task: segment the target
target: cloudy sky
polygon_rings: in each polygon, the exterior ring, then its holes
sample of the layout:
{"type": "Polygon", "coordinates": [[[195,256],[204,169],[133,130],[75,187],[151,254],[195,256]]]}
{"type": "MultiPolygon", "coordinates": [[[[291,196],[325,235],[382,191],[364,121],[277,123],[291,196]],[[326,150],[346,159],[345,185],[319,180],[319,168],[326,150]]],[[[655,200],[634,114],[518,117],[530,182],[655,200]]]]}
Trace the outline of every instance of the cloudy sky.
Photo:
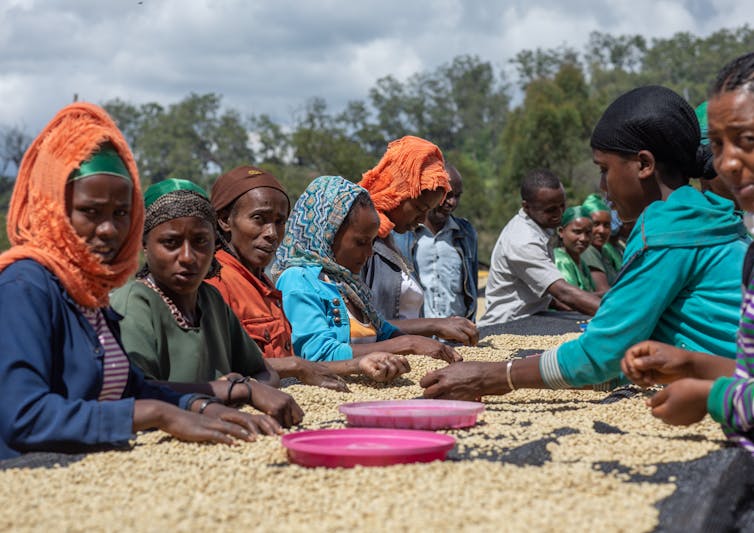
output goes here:
{"type": "Polygon", "coordinates": [[[0,5],[0,125],[19,125],[33,135],[76,93],[80,99],[99,103],[117,97],[135,103],[155,101],[166,104],[178,101],[191,92],[215,92],[224,95],[224,103],[248,114],[267,113],[284,124],[309,96],[323,96],[335,110],[351,99],[362,99],[377,79],[390,73],[402,79],[418,71],[432,69],[460,54],[475,54],[501,68],[521,49],[556,47],[565,43],[580,50],[593,30],[615,34],[641,34],[648,38],[667,37],[681,30],[705,36],[719,29],[754,24],[754,7],[746,0],[231,0],[1,0],[0,5]]]}

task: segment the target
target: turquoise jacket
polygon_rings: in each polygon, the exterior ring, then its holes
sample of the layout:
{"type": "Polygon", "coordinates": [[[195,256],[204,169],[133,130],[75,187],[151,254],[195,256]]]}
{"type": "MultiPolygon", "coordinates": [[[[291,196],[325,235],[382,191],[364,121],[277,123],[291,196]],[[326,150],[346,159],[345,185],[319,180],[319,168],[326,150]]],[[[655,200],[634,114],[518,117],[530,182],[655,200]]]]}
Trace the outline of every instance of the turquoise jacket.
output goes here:
{"type": "Polygon", "coordinates": [[[614,285],[604,297],[597,313],[579,338],[545,352],[540,361],[540,369],[544,382],[553,389],[599,384],[621,377],[620,362],[626,350],[641,340],[652,339],[686,349],[735,358],[735,342],[741,302],[741,271],[745,254],[750,240],[740,218],[734,212],[733,203],[712,193],[702,193],[689,186],[683,186],[672,193],[666,201],[657,201],[648,206],[639,218],[628,240],[624,256],[624,264],[614,285]]]}
{"type": "MultiPolygon", "coordinates": [[[[283,271],[276,283],[277,288],[282,292],[283,308],[292,328],[292,341],[294,353],[306,359],[314,361],[332,361],[353,359],[353,351],[350,345],[350,325],[345,301],[336,284],[319,279],[321,266],[291,267],[283,271]]],[[[384,320],[382,329],[377,334],[377,340],[382,341],[388,339],[399,330],[384,320]]]]}

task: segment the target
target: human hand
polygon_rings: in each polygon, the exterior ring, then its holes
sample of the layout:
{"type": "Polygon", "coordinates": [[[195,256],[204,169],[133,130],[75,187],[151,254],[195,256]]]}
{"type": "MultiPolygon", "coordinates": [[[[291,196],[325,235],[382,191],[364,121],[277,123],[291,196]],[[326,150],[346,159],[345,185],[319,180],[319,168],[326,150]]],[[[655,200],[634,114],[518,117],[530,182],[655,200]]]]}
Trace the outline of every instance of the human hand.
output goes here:
{"type": "Polygon", "coordinates": [[[693,352],[655,341],[643,341],[629,348],[621,361],[621,370],[631,381],[642,387],[648,387],[655,384],[667,384],[683,378],[693,377],[693,352]]]}
{"type": "Polygon", "coordinates": [[[351,392],[345,381],[323,364],[314,362],[301,358],[297,358],[297,378],[303,383],[308,385],[317,386],[340,392],[351,392]]]}
{"type": "Polygon", "coordinates": [[[303,411],[293,398],[290,395],[268,385],[253,380],[250,384],[252,388],[252,403],[254,407],[272,417],[280,423],[283,427],[288,428],[301,422],[304,415],[303,411]]]}
{"type": "Polygon", "coordinates": [[[712,380],[703,380],[691,378],[682,378],[672,383],[659,391],[645,402],[651,409],[652,415],[670,425],[689,425],[701,421],[707,412],[707,401],[713,382],[712,380]]]}
{"type": "Polygon", "coordinates": [[[473,401],[486,394],[504,394],[510,391],[505,380],[505,363],[477,362],[461,362],[426,374],[420,381],[420,385],[425,389],[423,394],[425,398],[435,398],[465,400],[473,401]]]}
{"type": "Polygon", "coordinates": [[[383,352],[374,352],[357,358],[359,372],[368,377],[378,382],[388,382],[402,374],[408,373],[411,369],[408,360],[404,356],[383,352]]]}
{"type": "Polygon", "coordinates": [[[204,415],[212,417],[243,427],[251,436],[250,440],[254,440],[254,436],[261,434],[264,435],[277,435],[283,433],[283,429],[277,421],[268,415],[255,415],[239,411],[234,408],[228,407],[218,403],[212,403],[207,406],[204,411],[204,415]]]}
{"type": "Polygon", "coordinates": [[[453,317],[432,319],[435,331],[435,335],[446,340],[461,343],[465,345],[476,346],[479,338],[479,332],[477,326],[468,319],[458,316],[453,317]]]}
{"type": "MultiPolygon", "coordinates": [[[[235,443],[236,439],[248,441],[255,441],[254,434],[244,425],[217,417],[213,417],[184,410],[170,404],[158,402],[164,404],[157,407],[159,421],[155,426],[180,440],[192,442],[211,442],[231,445],[235,443]]],[[[135,411],[135,418],[139,416],[135,411]]]]}
{"type": "Polygon", "coordinates": [[[459,353],[454,349],[432,338],[416,335],[407,335],[407,339],[410,343],[410,352],[416,354],[425,355],[451,363],[462,361],[463,359],[459,353]]]}

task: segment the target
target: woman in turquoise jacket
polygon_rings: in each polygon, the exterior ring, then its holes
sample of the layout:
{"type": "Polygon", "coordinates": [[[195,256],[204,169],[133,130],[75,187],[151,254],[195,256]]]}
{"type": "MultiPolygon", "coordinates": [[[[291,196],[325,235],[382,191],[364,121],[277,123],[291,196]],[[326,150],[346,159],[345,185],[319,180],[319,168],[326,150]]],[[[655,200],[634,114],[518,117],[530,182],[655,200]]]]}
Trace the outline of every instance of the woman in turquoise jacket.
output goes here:
{"type": "Polygon", "coordinates": [[[701,133],[693,110],[683,98],[665,87],[640,87],[621,96],[607,108],[592,135],[593,160],[601,169],[601,188],[606,191],[624,222],[636,221],[624,255],[624,265],[614,286],[607,293],[586,332],[577,339],[527,359],[494,363],[466,363],[456,368],[429,373],[422,381],[426,396],[458,398],[484,394],[504,394],[517,388],[568,388],[588,385],[612,387],[622,378],[620,362],[625,350],[641,340],[652,339],[687,349],[735,357],[735,339],[741,295],[739,277],[749,238],[731,202],[712,193],[702,193],[688,185],[690,176],[703,176],[704,163],[711,156],[698,151],[701,133]]]}
{"type": "Polygon", "coordinates": [[[451,362],[461,359],[455,350],[433,339],[414,335],[405,335],[383,318],[373,305],[370,291],[358,275],[372,253],[372,245],[379,227],[379,218],[367,191],[343,178],[336,176],[323,176],[314,180],[296,202],[286,226],[286,234],[278,250],[273,272],[277,287],[282,293],[283,307],[292,327],[292,341],[294,352],[309,360],[322,361],[346,360],[379,351],[397,354],[424,354],[451,362]]]}

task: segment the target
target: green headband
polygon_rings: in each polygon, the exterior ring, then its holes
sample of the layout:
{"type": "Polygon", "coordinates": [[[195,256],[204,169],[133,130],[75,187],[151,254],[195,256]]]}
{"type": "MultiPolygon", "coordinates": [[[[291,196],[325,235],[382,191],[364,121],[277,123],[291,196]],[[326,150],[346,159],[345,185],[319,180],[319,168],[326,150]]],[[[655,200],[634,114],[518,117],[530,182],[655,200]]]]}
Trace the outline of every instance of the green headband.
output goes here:
{"type": "Polygon", "coordinates": [[[184,190],[194,192],[209,200],[208,195],[204,189],[198,185],[188,180],[171,178],[152,185],[146,190],[144,194],[145,208],[149,208],[157,199],[171,192],[184,190]]]}
{"type": "Polygon", "coordinates": [[[582,206],[573,206],[575,207],[570,207],[565,210],[562,217],[560,226],[564,227],[573,221],[579,218],[587,218],[591,220],[590,216],[582,206]]]}
{"type": "Polygon", "coordinates": [[[607,204],[602,198],[599,194],[594,193],[586,197],[581,206],[586,215],[590,217],[593,213],[601,211],[605,211],[610,212],[610,209],[607,204]]]}
{"type": "Polygon", "coordinates": [[[132,182],[132,178],[125,164],[115,149],[110,145],[104,145],[87,160],[81,163],[80,167],[72,172],[67,181],[76,181],[94,175],[101,174],[105,174],[117,176],[132,182]]]}
{"type": "Polygon", "coordinates": [[[699,123],[701,135],[701,139],[700,143],[703,145],[709,144],[708,133],[708,127],[707,108],[708,102],[704,101],[695,109],[695,113],[697,117],[699,123]]]}

